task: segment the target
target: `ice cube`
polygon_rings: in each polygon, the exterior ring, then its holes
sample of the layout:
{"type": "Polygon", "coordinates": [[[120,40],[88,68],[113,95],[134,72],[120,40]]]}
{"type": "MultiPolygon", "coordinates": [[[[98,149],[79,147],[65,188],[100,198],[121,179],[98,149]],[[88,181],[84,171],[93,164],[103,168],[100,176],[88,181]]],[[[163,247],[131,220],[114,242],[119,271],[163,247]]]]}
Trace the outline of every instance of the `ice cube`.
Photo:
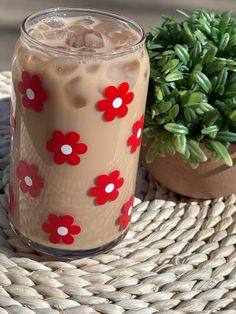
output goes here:
{"type": "Polygon", "coordinates": [[[38,30],[42,31],[46,31],[50,29],[50,27],[44,23],[42,22],[37,25],[38,30]]]}
{"type": "Polygon", "coordinates": [[[68,27],[68,32],[71,32],[79,35],[80,34],[85,32],[86,28],[82,26],[77,24],[74,24],[68,27]]]}
{"type": "Polygon", "coordinates": [[[64,29],[60,30],[52,30],[44,32],[44,35],[46,39],[51,40],[60,40],[64,38],[65,38],[66,34],[67,34],[66,30],[62,30],[64,29]]]}
{"type": "Polygon", "coordinates": [[[33,69],[39,67],[41,69],[46,68],[48,65],[48,56],[43,54],[44,53],[38,52],[32,52],[31,50],[30,56],[28,62],[28,67],[33,69]]]}
{"type": "Polygon", "coordinates": [[[121,32],[123,29],[122,25],[121,25],[117,22],[113,21],[105,20],[103,21],[97,25],[96,26],[94,29],[99,32],[99,33],[104,34],[107,36],[112,33],[115,32],[121,32]]]}
{"type": "Polygon", "coordinates": [[[28,32],[29,35],[33,38],[39,41],[42,41],[44,38],[43,34],[38,30],[36,29],[30,29],[28,32]]]}
{"type": "Polygon", "coordinates": [[[100,67],[100,65],[98,64],[88,64],[86,67],[87,74],[88,73],[94,73],[98,71],[100,67]]]}
{"type": "Polygon", "coordinates": [[[66,84],[65,89],[66,96],[68,100],[68,106],[69,104],[72,108],[77,109],[83,107],[87,105],[86,99],[84,96],[84,92],[80,85],[81,85],[81,77],[77,77],[73,79],[66,84]]]}
{"type": "Polygon", "coordinates": [[[30,57],[30,53],[28,49],[26,49],[28,48],[22,45],[18,44],[17,44],[16,49],[16,53],[17,57],[16,59],[19,63],[22,68],[25,68],[28,61],[30,57]]]}
{"type": "Polygon", "coordinates": [[[113,45],[117,47],[129,47],[137,43],[138,39],[137,35],[136,34],[132,32],[127,30],[123,30],[120,34],[120,32],[114,32],[109,34],[109,36],[108,36],[113,45]]]}
{"type": "Polygon", "coordinates": [[[49,18],[48,18],[42,21],[43,23],[52,28],[57,29],[65,27],[66,25],[63,19],[64,18],[58,17],[51,17],[49,18]]]}
{"type": "Polygon", "coordinates": [[[93,17],[88,17],[90,16],[83,18],[78,20],[76,23],[78,25],[80,25],[85,27],[89,27],[95,23],[95,21],[91,18],[93,17]]]}
{"type": "Polygon", "coordinates": [[[62,77],[67,76],[73,73],[78,67],[78,65],[77,64],[73,62],[73,63],[63,58],[57,58],[48,66],[50,66],[50,70],[55,74],[62,77]]]}
{"type": "Polygon", "coordinates": [[[82,27],[78,25],[72,25],[68,30],[67,36],[66,43],[69,47],[78,48],[84,47],[85,45],[85,28],[82,27]]]}
{"type": "Polygon", "coordinates": [[[129,61],[123,62],[117,62],[112,64],[108,67],[108,71],[107,74],[108,78],[117,84],[119,84],[125,81],[129,83],[130,87],[134,86],[138,77],[140,70],[140,63],[138,59],[134,59],[129,61]]]}
{"type": "Polygon", "coordinates": [[[104,46],[104,42],[103,38],[101,34],[95,31],[91,30],[85,33],[85,46],[88,48],[103,48],[104,46]]]}

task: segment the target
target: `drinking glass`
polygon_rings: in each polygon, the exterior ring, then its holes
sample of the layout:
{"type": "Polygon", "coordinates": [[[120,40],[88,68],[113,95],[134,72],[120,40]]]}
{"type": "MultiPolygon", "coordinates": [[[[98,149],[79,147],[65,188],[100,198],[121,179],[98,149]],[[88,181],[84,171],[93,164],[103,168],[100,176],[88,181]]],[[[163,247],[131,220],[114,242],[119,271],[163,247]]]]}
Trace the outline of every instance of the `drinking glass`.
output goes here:
{"type": "Polygon", "coordinates": [[[57,8],[40,12],[27,17],[22,24],[20,37],[16,45],[12,63],[12,75],[13,85],[11,115],[12,141],[11,160],[11,172],[9,188],[9,214],[12,227],[23,240],[37,250],[46,254],[71,257],[81,257],[97,254],[111,248],[123,239],[131,220],[142,130],[149,75],[149,61],[145,46],[145,34],[141,27],[130,19],[113,14],[94,10],[66,8],[57,8]]]}

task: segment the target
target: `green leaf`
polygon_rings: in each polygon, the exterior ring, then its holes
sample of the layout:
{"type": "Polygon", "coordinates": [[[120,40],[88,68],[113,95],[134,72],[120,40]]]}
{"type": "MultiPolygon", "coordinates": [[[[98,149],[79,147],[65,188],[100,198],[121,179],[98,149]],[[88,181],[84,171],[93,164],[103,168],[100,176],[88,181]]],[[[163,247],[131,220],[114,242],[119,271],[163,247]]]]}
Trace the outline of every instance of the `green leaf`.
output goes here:
{"type": "Polygon", "coordinates": [[[224,51],[226,48],[228,44],[230,37],[229,33],[225,33],[221,38],[221,39],[218,46],[218,52],[224,52],[224,51]]]}
{"type": "Polygon", "coordinates": [[[215,139],[215,138],[217,134],[217,132],[213,132],[208,135],[210,137],[208,138],[214,139],[215,139]]]}
{"type": "Polygon", "coordinates": [[[200,62],[202,49],[201,43],[199,41],[195,41],[194,44],[194,46],[190,54],[191,59],[194,65],[198,64],[200,62]]]}
{"type": "Polygon", "coordinates": [[[190,151],[187,144],[186,143],[186,148],[184,154],[183,152],[182,156],[184,160],[189,160],[191,153],[190,155],[190,151]]]}
{"type": "Polygon", "coordinates": [[[183,27],[186,33],[189,37],[190,38],[192,39],[190,40],[194,40],[194,38],[192,32],[189,27],[187,22],[183,22],[183,27]]]}
{"type": "Polygon", "coordinates": [[[227,51],[229,52],[236,44],[236,34],[232,35],[230,39],[227,47],[227,51]]]}
{"type": "Polygon", "coordinates": [[[148,126],[144,128],[143,133],[145,135],[148,137],[153,137],[160,133],[160,131],[163,129],[159,126],[148,126]]]}
{"type": "Polygon", "coordinates": [[[205,69],[205,72],[210,75],[221,71],[226,65],[226,62],[215,60],[217,61],[214,61],[208,64],[205,69]]]}
{"type": "Polygon", "coordinates": [[[202,45],[204,45],[207,39],[207,38],[199,29],[195,31],[195,35],[202,45]]]}
{"type": "Polygon", "coordinates": [[[236,90],[236,81],[232,81],[234,82],[229,83],[226,88],[226,92],[235,92],[236,90]]]}
{"type": "Polygon", "coordinates": [[[196,113],[191,108],[188,108],[184,109],[184,114],[185,120],[189,123],[193,123],[198,120],[196,119],[198,118],[196,113]]]}
{"type": "Polygon", "coordinates": [[[228,74],[228,72],[226,68],[225,68],[221,70],[218,76],[217,85],[222,85],[224,86],[227,80],[228,74]]]}
{"type": "Polygon", "coordinates": [[[163,140],[163,146],[165,153],[165,154],[174,155],[176,153],[175,146],[175,137],[171,135],[169,137],[168,136],[164,142],[163,140]]]}
{"type": "Polygon", "coordinates": [[[213,46],[209,48],[205,54],[202,60],[203,65],[204,64],[208,64],[211,63],[214,59],[216,55],[217,51],[217,48],[214,46],[213,46]]]}
{"type": "Polygon", "coordinates": [[[189,131],[188,132],[188,128],[183,125],[175,123],[168,123],[164,125],[164,127],[168,132],[176,134],[183,134],[187,135],[189,131]]]}
{"type": "Polygon", "coordinates": [[[171,121],[174,122],[179,112],[179,106],[180,105],[176,104],[169,110],[169,116],[171,121]]]}
{"type": "Polygon", "coordinates": [[[211,31],[211,35],[214,42],[214,43],[218,44],[219,40],[219,36],[220,34],[219,30],[215,27],[212,27],[211,31]]]}
{"type": "Polygon", "coordinates": [[[204,114],[203,118],[203,122],[206,126],[210,127],[209,126],[215,125],[214,124],[220,116],[220,114],[218,110],[214,109],[215,110],[208,111],[205,113],[204,114]]]}
{"type": "Polygon", "coordinates": [[[212,161],[220,161],[221,159],[217,153],[213,152],[211,152],[211,157],[212,161]]]}
{"type": "Polygon", "coordinates": [[[165,79],[167,82],[171,82],[181,80],[183,79],[183,75],[180,71],[176,70],[174,71],[173,72],[168,74],[165,78],[165,79]]]}
{"type": "Polygon", "coordinates": [[[199,28],[209,35],[211,34],[211,28],[209,24],[210,23],[207,23],[206,19],[202,18],[200,18],[199,21],[201,27],[199,28]]]}
{"type": "Polygon", "coordinates": [[[207,157],[206,156],[200,147],[198,142],[190,139],[187,142],[188,146],[190,150],[191,155],[198,161],[203,161],[201,162],[207,161],[207,157]]]}
{"type": "Polygon", "coordinates": [[[164,72],[164,75],[168,74],[171,71],[179,64],[179,60],[177,59],[173,59],[169,61],[168,61],[166,65],[163,67],[162,72],[164,72]]]}
{"type": "Polygon", "coordinates": [[[152,66],[150,69],[150,76],[153,80],[157,78],[156,77],[158,76],[159,71],[158,70],[153,68],[152,66]]]}
{"type": "Polygon", "coordinates": [[[192,157],[190,155],[190,157],[189,161],[191,166],[193,169],[197,169],[199,166],[199,162],[192,157]]]}
{"type": "Polygon", "coordinates": [[[148,145],[149,139],[146,135],[143,135],[142,138],[142,146],[144,146],[144,147],[148,145]]]}
{"type": "Polygon", "coordinates": [[[147,164],[151,163],[157,156],[160,152],[160,143],[159,145],[158,141],[153,141],[146,154],[145,159],[147,164]]]}
{"type": "Polygon", "coordinates": [[[183,11],[178,9],[176,9],[177,12],[186,17],[189,18],[189,15],[183,11]]]}
{"type": "Polygon", "coordinates": [[[215,89],[215,94],[220,95],[218,96],[223,96],[223,95],[225,91],[225,89],[223,85],[217,85],[215,89]]]}
{"type": "Polygon", "coordinates": [[[154,95],[156,99],[160,101],[163,100],[163,94],[161,88],[159,86],[155,86],[155,88],[154,95]]]}
{"type": "Polygon", "coordinates": [[[184,154],[186,149],[186,136],[182,134],[180,135],[176,135],[175,138],[175,145],[176,149],[180,154],[184,154]]]}
{"type": "Polygon", "coordinates": [[[164,113],[168,111],[172,106],[172,104],[169,100],[168,102],[162,102],[157,105],[156,106],[158,112],[160,113],[164,113]]]}
{"type": "Polygon", "coordinates": [[[231,73],[229,78],[228,81],[228,85],[229,85],[236,82],[236,73],[231,73]]]}
{"type": "Polygon", "coordinates": [[[218,78],[219,77],[215,76],[211,79],[212,89],[214,92],[214,88],[215,89],[217,85],[218,78]]]}
{"type": "Polygon", "coordinates": [[[174,55],[174,50],[167,50],[163,52],[162,55],[163,56],[170,56],[174,55]]]}
{"type": "Polygon", "coordinates": [[[165,98],[168,97],[171,93],[169,87],[168,88],[167,84],[162,84],[162,86],[160,88],[162,92],[164,98],[165,96],[165,98]]]}
{"type": "Polygon", "coordinates": [[[223,132],[218,132],[216,136],[216,140],[228,142],[236,142],[236,133],[231,132],[227,131],[223,132]]]}
{"type": "Polygon", "coordinates": [[[206,127],[201,130],[201,133],[205,135],[209,135],[213,133],[218,132],[219,130],[218,126],[214,125],[212,126],[206,127]]]}
{"type": "Polygon", "coordinates": [[[175,50],[176,54],[181,61],[186,65],[188,65],[188,64],[190,57],[188,52],[186,48],[185,48],[181,45],[177,44],[176,46],[175,44],[175,50]]]}
{"type": "Polygon", "coordinates": [[[200,92],[188,92],[181,96],[181,104],[184,106],[193,105],[191,104],[205,103],[207,102],[207,98],[206,95],[200,92]]]}
{"type": "Polygon", "coordinates": [[[225,12],[224,12],[221,17],[220,23],[219,24],[219,28],[222,34],[225,33],[226,30],[229,24],[231,17],[231,12],[227,12],[229,11],[225,12]]]}
{"type": "Polygon", "coordinates": [[[199,110],[201,110],[202,113],[207,112],[213,110],[214,110],[214,106],[213,108],[210,104],[204,103],[200,103],[198,104],[194,104],[186,106],[188,108],[190,108],[194,110],[198,110],[200,112],[199,110]]]}
{"type": "Polygon", "coordinates": [[[204,142],[207,148],[208,148],[213,152],[217,153],[218,156],[223,160],[225,164],[229,166],[233,166],[233,162],[231,157],[226,147],[220,142],[215,140],[205,139],[204,142]]]}
{"type": "Polygon", "coordinates": [[[236,110],[233,110],[230,115],[229,117],[231,120],[235,122],[236,120],[236,110]]]}
{"type": "Polygon", "coordinates": [[[222,101],[216,100],[215,103],[215,107],[222,113],[223,113],[224,116],[228,118],[229,117],[231,113],[231,109],[226,103],[222,101]]]}
{"type": "Polygon", "coordinates": [[[213,18],[212,14],[209,12],[202,10],[200,10],[201,16],[205,18],[205,19],[208,24],[212,22],[213,18]]]}
{"type": "Polygon", "coordinates": [[[211,83],[207,76],[204,73],[196,71],[194,74],[196,81],[205,92],[208,93],[211,91],[212,87],[211,83]]]}

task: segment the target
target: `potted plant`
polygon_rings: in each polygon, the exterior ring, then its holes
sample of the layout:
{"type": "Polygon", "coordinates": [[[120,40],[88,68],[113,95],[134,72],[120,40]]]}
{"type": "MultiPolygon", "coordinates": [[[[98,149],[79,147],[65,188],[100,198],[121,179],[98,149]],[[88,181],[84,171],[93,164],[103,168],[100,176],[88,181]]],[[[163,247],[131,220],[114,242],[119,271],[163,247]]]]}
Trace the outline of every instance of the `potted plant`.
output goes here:
{"type": "Polygon", "coordinates": [[[161,183],[172,190],[184,195],[200,198],[208,198],[222,196],[236,192],[236,168],[233,164],[236,157],[236,98],[236,20],[232,17],[230,12],[219,14],[212,11],[197,10],[191,17],[185,14],[185,20],[177,23],[172,17],[164,17],[164,21],[161,27],[153,26],[147,36],[147,49],[149,54],[151,66],[150,80],[143,137],[142,157],[152,175],[161,183]]]}

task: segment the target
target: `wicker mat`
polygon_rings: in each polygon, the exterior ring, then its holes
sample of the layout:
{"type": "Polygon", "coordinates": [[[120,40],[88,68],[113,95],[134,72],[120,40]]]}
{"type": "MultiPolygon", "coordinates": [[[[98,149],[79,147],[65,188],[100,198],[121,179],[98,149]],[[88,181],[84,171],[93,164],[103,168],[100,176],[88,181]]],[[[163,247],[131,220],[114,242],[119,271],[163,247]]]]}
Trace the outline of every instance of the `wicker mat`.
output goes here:
{"type": "Polygon", "coordinates": [[[6,192],[9,179],[9,147],[10,139],[8,122],[9,114],[10,72],[0,73],[0,186],[1,190],[0,199],[0,313],[14,313],[18,314],[39,313],[52,314],[56,313],[77,314],[102,313],[115,314],[125,313],[130,314],[139,314],[160,313],[164,314],[205,313],[220,313],[231,314],[236,313],[236,199],[234,195],[225,199],[205,200],[187,199],[175,194],[160,186],[147,176],[146,170],[141,166],[139,170],[134,214],[131,227],[124,241],[108,253],[91,258],[64,261],[39,255],[20,241],[10,229],[7,214],[8,205],[6,192]]]}

